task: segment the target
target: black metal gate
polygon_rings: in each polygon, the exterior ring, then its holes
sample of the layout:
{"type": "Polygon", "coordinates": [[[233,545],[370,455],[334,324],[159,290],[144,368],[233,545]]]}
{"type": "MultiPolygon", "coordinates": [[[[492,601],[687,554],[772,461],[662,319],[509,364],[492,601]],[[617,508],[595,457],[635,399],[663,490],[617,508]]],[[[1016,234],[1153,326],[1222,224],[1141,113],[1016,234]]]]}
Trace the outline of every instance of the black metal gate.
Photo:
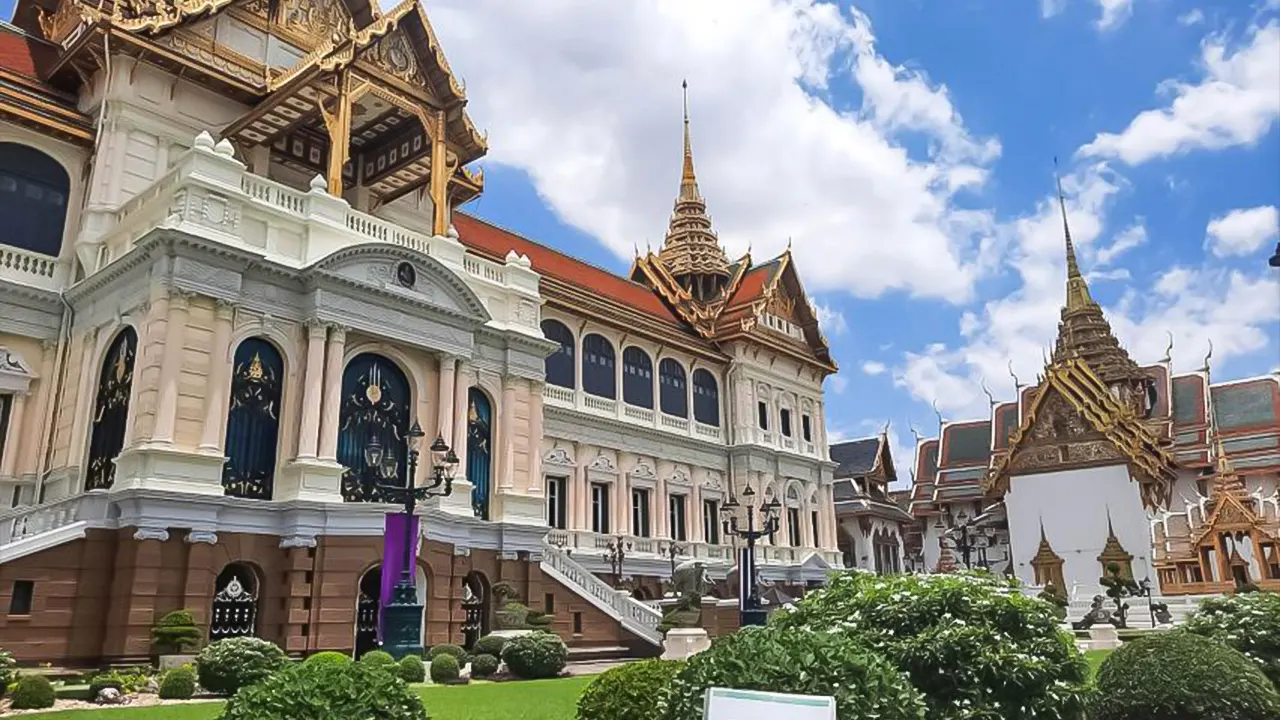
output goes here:
{"type": "Polygon", "coordinates": [[[228,565],[217,578],[210,628],[210,639],[214,641],[233,637],[252,636],[256,635],[256,620],[259,589],[256,575],[249,567],[236,563],[228,565]]]}
{"type": "Polygon", "coordinates": [[[464,648],[470,650],[478,639],[485,634],[487,622],[487,599],[483,582],[472,573],[463,580],[463,592],[462,607],[464,611],[464,623],[462,627],[464,638],[464,648]]]}
{"type": "Polygon", "coordinates": [[[357,659],[366,653],[379,648],[378,637],[381,578],[380,567],[374,567],[367,571],[360,580],[358,596],[355,641],[355,655],[357,659]]]}

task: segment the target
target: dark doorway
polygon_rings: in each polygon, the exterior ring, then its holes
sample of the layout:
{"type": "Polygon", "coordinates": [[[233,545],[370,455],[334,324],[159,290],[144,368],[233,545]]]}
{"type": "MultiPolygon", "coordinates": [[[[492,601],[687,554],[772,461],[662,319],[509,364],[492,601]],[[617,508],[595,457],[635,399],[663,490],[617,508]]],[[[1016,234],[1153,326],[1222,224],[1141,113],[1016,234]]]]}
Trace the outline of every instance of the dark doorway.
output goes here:
{"type": "Polygon", "coordinates": [[[464,623],[462,628],[464,637],[464,647],[469,650],[473,647],[476,640],[490,633],[490,596],[487,579],[481,573],[471,572],[463,579],[463,596],[462,605],[464,612],[464,623]]]}
{"type": "Polygon", "coordinates": [[[256,632],[256,618],[258,609],[259,587],[257,574],[248,566],[241,563],[231,563],[224,568],[217,578],[210,629],[210,640],[215,641],[235,637],[255,636],[256,632]]]}
{"type": "Polygon", "coordinates": [[[380,566],[375,566],[365,572],[359,580],[354,653],[356,660],[368,652],[379,648],[378,636],[381,581],[380,566]]]}

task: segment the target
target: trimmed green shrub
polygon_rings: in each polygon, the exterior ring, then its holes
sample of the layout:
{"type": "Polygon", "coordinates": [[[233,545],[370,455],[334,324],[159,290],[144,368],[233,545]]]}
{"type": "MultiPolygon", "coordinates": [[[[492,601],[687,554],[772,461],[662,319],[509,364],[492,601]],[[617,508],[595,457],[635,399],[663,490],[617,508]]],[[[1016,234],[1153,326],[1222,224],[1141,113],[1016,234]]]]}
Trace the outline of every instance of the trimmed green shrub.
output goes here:
{"type": "Polygon", "coordinates": [[[410,691],[399,677],[378,667],[356,663],[343,664],[326,662],[316,664],[294,663],[262,682],[245,688],[235,695],[224,708],[219,720],[357,720],[427,720],[428,716],[418,695],[410,691]]]}
{"type": "Polygon", "coordinates": [[[1236,593],[1229,597],[1205,600],[1183,626],[1187,631],[1210,637],[1239,651],[1258,665],[1276,687],[1280,689],[1280,593],[1270,592],[1236,593]]]}
{"type": "Polygon", "coordinates": [[[16,676],[16,663],[12,658],[11,654],[0,649],[0,696],[5,692],[16,676]]]}
{"type": "Polygon", "coordinates": [[[163,699],[189,699],[194,695],[196,687],[195,671],[189,666],[183,666],[172,669],[165,673],[160,682],[158,696],[163,699]]]}
{"type": "Polygon", "coordinates": [[[113,688],[124,694],[132,694],[147,686],[151,678],[150,668],[117,668],[94,676],[89,683],[89,691],[90,699],[95,700],[102,689],[113,688]]]}
{"type": "Polygon", "coordinates": [[[567,663],[568,650],[566,644],[555,634],[538,631],[510,639],[503,648],[502,659],[513,674],[524,679],[552,678],[558,676],[567,663]]]}
{"type": "Polygon", "coordinates": [[[422,658],[415,655],[408,655],[399,661],[398,666],[398,672],[401,679],[408,683],[421,683],[425,681],[426,677],[426,671],[422,658]]]}
{"type": "Polygon", "coordinates": [[[440,684],[445,684],[455,682],[460,678],[460,668],[456,657],[448,654],[443,654],[432,659],[430,665],[430,676],[433,683],[440,684]]]}
{"type": "Polygon", "coordinates": [[[441,644],[433,647],[429,650],[428,655],[429,659],[433,660],[442,655],[446,654],[454,656],[458,661],[460,665],[465,664],[468,658],[468,654],[464,649],[459,646],[451,644],[441,644]]]}
{"type": "Polygon", "coordinates": [[[709,649],[690,658],[672,681],[666,700],[665,720],[702,720],[705,692],[711,687],[826,696],[835,697],[839,718],[878,718],[882,720],[925,720],[927,707],[921,695],[893,665],[844,634],[800,629],[764,628],[746,628],[734,634],[717,639],[709,649]]]}
{"type": "Polygon", "coordinates": [[[577,720],[661,720],[666,709],[666,699],[673,679],[685,664],[680,661],[646,660],[625,664],[611,669],[593,679],[578,700],[577,709],[577,720]]]}
{"type": "Polygon", "coordinates": [[[1091,712],[1092,720],[1274,720],[1280,717],[1280,695],[1263,673],[1240,652],[1215,640],[1181,630],[1139,638],[1123,645],[1108,656],[1099,670],[1091,712]]]}
{"type": "Polygon", "coordinates": [[[194,620],[193,613],[189,610],[182,609],[173,611],[165,615],[152,629],[152,637],[154,645],[161,654],[180,653],[198,646],[203,637],[194,620]]]}
{"type": "Polygon", "coordinates": [[[284,652],[272,642],[253,637],[237,637],[217,641],[202,649],[196,659],[199,685],[210,692],[221,695],[234,695],[240,689],[262,681],[290,663],[284,652]]]}
{"type": "Polygon", "coordinates": [[[11,708],[16,709],[44,709],[53,707],[56,699],[53,687],[49,680],[43,675],[24,675],[19,678],[11,696],[11,708]]]}
{"type": "Polygon", "coordinates": [[[496,658],[501,657],[502,651],[507,641],[506,637],[491,634],[482,637],[477,640],[472,648],[471,652],[478,655],[483,654],[491,655],[496,658]]]}
{"type": "Polygon", "coordinates": [[[367,666],[382,669],[395,673],[398,667],[394,658],[390,653],[380,650],[373,650],[362,655],[358,662],[367,666]]]}
{"type": "Polygon", "coordinates": [[[1069,633],[1061,632],[1054,607],[1041,599],[1024,596],[1016,582],[984,573],[880,576],[860,571],[834,575],[826,587],[813,592],[797,603],[794,611],[774,613],[770,622],[779,627],[838,631],[887,659],[908,676],[915,688],[925,695],[931,720],[956,720],[996,717],[1006,720],[1048,720],[1080,718],[1088,697],[1088,667],[1069,633]]]}
{"type": "Polygon", "coordinates": [[[312,655],[307,658],[304,663],[309,665],[326,664],[332,664],[347,665],[353,662],[350,656],[344,653],[333,651],[323,651],[312,655]]]}
{"type": "Polygon", "coordinates": [[[482,678],[493,676],[498,670],[500,665],[500,661],[498,657],[487,654],[478,654],[471,657],[471,677],[482,678]]]}

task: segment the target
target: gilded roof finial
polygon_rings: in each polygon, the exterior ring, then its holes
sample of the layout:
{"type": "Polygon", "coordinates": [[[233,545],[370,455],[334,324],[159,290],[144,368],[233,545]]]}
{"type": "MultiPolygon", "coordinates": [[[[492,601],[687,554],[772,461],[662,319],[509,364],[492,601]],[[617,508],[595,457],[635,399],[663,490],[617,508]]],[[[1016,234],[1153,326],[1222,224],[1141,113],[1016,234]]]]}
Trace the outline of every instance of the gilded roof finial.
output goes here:
{"type": "Polygon", "coordinates": [[[909,422],[909,429],[914,439],[917,446],[921,443],[922,437],[918,430],[914,426],[914,424],[909,422]]]}
{"type": "Polygon", "coordinates": [[[686,79],[682,82],[683,100],[683,165],[680,192],[681,199],[690,200],[700,199],[694,168],[691,144],[691,138],[688,97],[688,83],[686,79]]]}
{"type": "Polygon", "coordinates": [[[1210,372],[1210,363],[1213,353],[1213,344],[1211,338],[1208,341],[1208,350],[1204,360],[1204,364],[1200,371],[1205,374],[1206,380],[1206,384],[1209,384],[1210,372]]]}
{"type": "Polygon", "coordinates": [[[1019,394],[1023,386],[1019,379],[1014,372],[1012,359],[1010,359],[1007,366],[1009,375],[1013,379],[1015,386],[1015,395],[1019,394]]]}
{"type": "Polygon", "coordinates": [[[985,383],[985,378],[980,378],[981,387],[989,402],[989,406],[992,410],[998,404],[993,395],[985,383]]]}
{"type": "Polygon", "coordinates": [[[1172,332],[1167,330],[1166,332],[1168,336],[1168,344],[1164,356],[1161,360],[1161,363],[1167,365],[1171,365],[1172,361],[1171,353],[1174,346],[1174,336],[1172,332]]]}
{"type": "Polygon", "coordinates": [[[936,397],[932,403],[933,410],[937,418],[939,429],[939,438],[941,438],[943,427],[945,423],[943,416],[938,407],[936,397]]]}
{"type": "Polygon", "coordinates": [[[1063,221],[1067,271],[1067,284],[1066,307],[1068,311],[1081,309],[1093,303],[1087,284],[1080,272],[1072,239],[1070,232],[1064,192],[1062,188],[1061,178],[1058,172],[1057,157],[1054,161],[1058,198],[1063,221]]]}

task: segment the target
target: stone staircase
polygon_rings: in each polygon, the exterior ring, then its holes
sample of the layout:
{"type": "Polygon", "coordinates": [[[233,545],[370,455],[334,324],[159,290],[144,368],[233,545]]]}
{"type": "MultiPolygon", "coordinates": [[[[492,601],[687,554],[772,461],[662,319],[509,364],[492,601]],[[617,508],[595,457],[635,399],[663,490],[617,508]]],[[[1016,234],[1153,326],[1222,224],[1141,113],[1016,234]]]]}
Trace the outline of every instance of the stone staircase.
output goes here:
{"type": "Polygon", "coordinates": [[[41,505],[6,509],[0,513],[0,565],[86,536],[89,527],[100,524],[106,519],[107,501],[104,493],[85,493],[41,505]]]}
{"type": "Polygon", "coordinates": [[[631,597],[628,592],[615,589],[586,569],[557,547],[544,542],[543,557],[540,568],[544,574],[561,583],[610,617],[615,619],[630,633],[657,647],[661,647],[663,636],[658,629],[662,616],[659,610],[631,597]]]}

